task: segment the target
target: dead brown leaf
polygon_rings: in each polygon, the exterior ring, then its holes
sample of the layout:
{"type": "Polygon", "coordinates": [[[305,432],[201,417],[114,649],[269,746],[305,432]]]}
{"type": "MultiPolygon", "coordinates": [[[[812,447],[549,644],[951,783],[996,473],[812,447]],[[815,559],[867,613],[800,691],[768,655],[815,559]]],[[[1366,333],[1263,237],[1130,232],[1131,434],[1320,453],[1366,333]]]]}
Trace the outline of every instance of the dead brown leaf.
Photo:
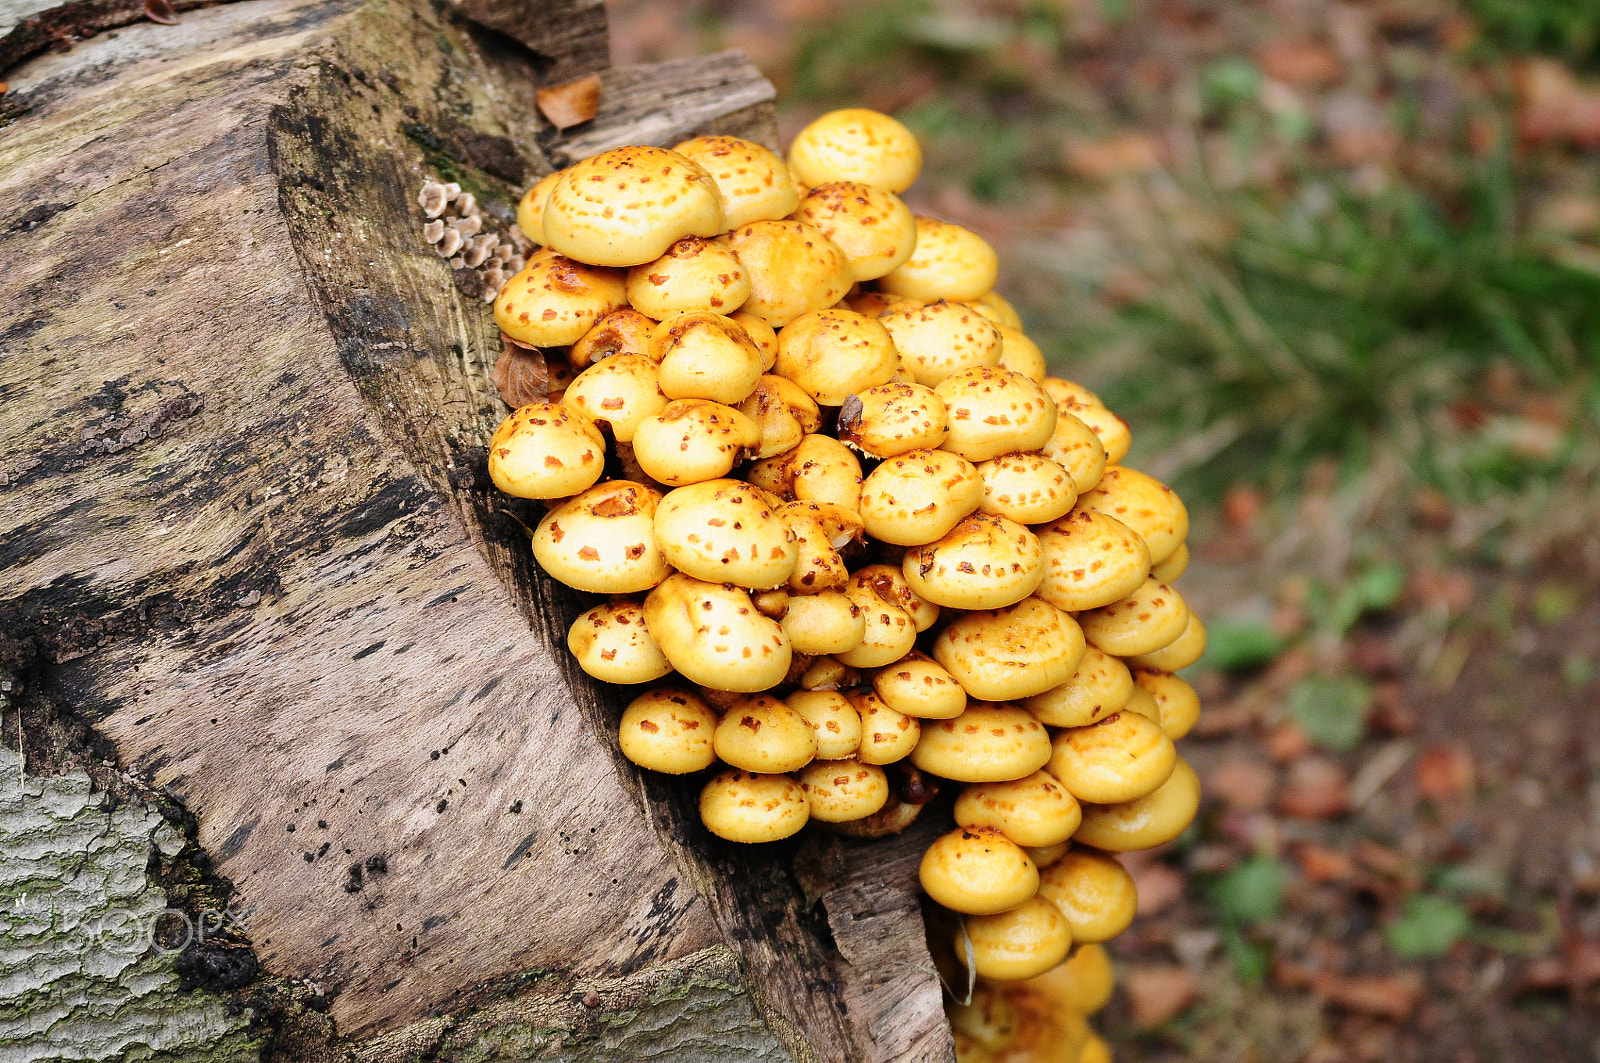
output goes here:
{"type": "Polygon", "coordinates": [[[1077,140],[1069,142],[1063,150],[1064,162],[1069,171],[1081,177],[1093,180],[1104,180],[1120,176],[1142,173],[1158,168],[1163,161],[1160,146],[1152,138],[1136,133],[1124,133],[1096,140],[1077,140]]]}
{"type": "Polygon", "coordinates": [[[1343,80],[1345,73],[1344,64],[1337,54],[1325,44],[1313,41],[1279,40],[1266,45],[1256,56],[1262,70],[1267,76],[1299,88],[1324,88],[1343,80]]]}
{"type": "Polygon", "coordinates": [[[592,120],[595,116],[599,106],[601,84],[597,75],[590,75],[571,82],[539,89],[537,93],[537,105],[542,114],[560,131],[592,120]]]}
{"type": "Polygon", "coordinates": [[[1422,975],[1414,971],[1405,971],[1390,975],[1349,976],[1323,971],[1312,977],[1311,988],[1313,994],[1326,1003],[1353,1012],[1403,1021],[1413,1013],[1421,999],[1424,987],[1422,975]]]}
{"type": "Polygon", "coordinates": [[[1547,58],[1530,58],[1512,65],[1512,77],[1518,101],[1518,136],[1526,143],[1566,142],[1588,147],[1600,146],[1600,89],[1580,84],[1573,72],[1561,62],[1547,58]]]}
{"type": "Polygon", "coordinates": [[[160,24],[171,25],[176,24],[178,20],[176,12],[170,0],[143,0],[143,8],[145,16],[151,20],[160,24]]]}
{"type": "Polygon", "coordinates": [[[1293,854],[1302,872],[1310,882],[1319,884],[1346,881],[1354,877],[1356,870],[1354,863],[1348,855],[1326,846],[1308,842],[1294,846],[1293,854]]]}
{"type": "Polygon", "coordinates": [[[1132,864],[1128,869],[1136,887],[1137,895],[1137,915],[1141,918],[1151,918],[1164,912],[1181,899],[1184,893],[1186,880],[1185,876],[1164,862],[1156,861],[1143,864],[1132,864]]]}
{"type": "Polygon", "coordinates": [[[519,408],[530,403],[547,401],[551,380],[548,364],[542,351],[506,341],[492,374],[492,380],[503,401],[513,408],[519,408]]]}
{"type": "Polygon", "coordinates": [[[1298,819],[1315,819],[1330,818],[1341,814],[1348,809],[1348,773],[1337,763],[1322,757],[1305,757],[1290,766],[1285,784],[1278,794],[1276,808],[1282,815],[1298,819]]]}
{"type": "Polygon", "coordinates": [[[1273,761],[1281,764],[1297,760],[1309,753],[1311,748],[1311,741],[1297,721],[1287,720],[1275,727],[1266,737],[1265,746],[1267,754],[1273,761]]]}
{"type": "Polygon", "coordinates": [[[1414,769],[1418,792],[1422,797],[1436,801],[1449,801],[1458,800],[1468,795],[1475,785],[1475,769],[1471,750],[1463,742],[1427,745],[1418,757],[1414,769]]]}
{"type": "Polygon", "coordinates": [[[1202,789],[1234,811],[1249,813],[1262,811],[1270,805],[1277,778],[1274,768],[1251,757],[1237,756],[1224,761],[1206,773],[1202,789]]]}
{"type": "Polygon", "coordinates": [[[1265,505],[1263,494],[1259,489],[1251,485],[1235,484],[1227,489],[1221,503],[1224,519],[1232,527],[1239,530],[1246,530],[1253,526],[1265,505]]]}
{"type": "Polygon", "coordinates": [[[1173,1019],[1192,1003],[1198,992],[1195,975],[1185,967],[1174,965],[1150,965],[1128,968],[1123,979],[1123,985],[1127,994],[1132,1021],[1137,1027],[1145,1029],[1157,1027],[1173,1019]]]}

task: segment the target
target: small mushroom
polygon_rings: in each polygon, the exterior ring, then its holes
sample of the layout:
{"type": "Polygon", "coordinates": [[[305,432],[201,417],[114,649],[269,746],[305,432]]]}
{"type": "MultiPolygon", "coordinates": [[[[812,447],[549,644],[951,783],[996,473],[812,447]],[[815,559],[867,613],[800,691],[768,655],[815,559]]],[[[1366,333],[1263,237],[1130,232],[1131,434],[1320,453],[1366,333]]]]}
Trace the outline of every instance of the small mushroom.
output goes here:
{"type": "Polygon", "coordinates": [[[1153,792],[1169,779],[1176,761],[1176,749],[1157,724],[1138,714],[1124,711],[1084,727],[1064,729],[1055,738],[1047,770],[1082,802],[1106,805],[1132,801],[1153,792]]]}
{"type": "Polygon", "coordinates": [[[1172,643],[1182,635],[1188,624],[1189,610],[1175,590],[1148,578],[1129,596],[1107,605],[1080,613],[1079,621],[1087,641],[1106,652],[1126,659],[1152,653],[1172,643]]]}
{"type": "Polygon", "coordinates": [[[629,685],[653,681],[669,674],[672,668],[646,631],[641,603],[625,599],[599,605],[579,615],[569,630],[567,645],[582,669],[591,676],[604,682],[629,685]]]}
{"type": "Polygon", "coordinates": [[[915,450],[884,460],[861,484],[859,508],[867,533],[882,542],[906,546],[921,546],[941,540],[982,504],[983,481],[975,465],[960,456],[943,450],[915,450]]]}
{"type": "Polygon", "coordinates": [[[808,595],[843,586],[849,578],[849,572],[838,551],[862,537],[862,523],[854,512],[829,503],[796,501],[784,504],[779,513],[795,537],[798,551],[797,561],[789,579],[789,587],[798,595],[808,595]]]}
{"type": "Polygon", "coordinates": [[[526,239],[537,245],[546,243],[544,235],[544,214],[546,203],[552,190],[565,174],[563,169],[543,176],[525,193],[519,203],[517,213],[517,226],[526,239]]]}
{"type": "MultiPolygon", "coordinates": [[[[971,1039],[978,1046],[991,1052],[1001,1052],[1017,1040],[1021,1019],[1016,1009],[998,989],[988,983],[979,983],[974,986],[971,999],[967,1004],[947,1005],[947,1013],[953,1032],[971,1039]]],[[[958,1050],[958,1063],[969,1063],[958,1050]]]]}
{"type": "Polygon", "coordinates": [[[918,744],[922,733],[921,725],[916,718],[903,715],[890,708],[874,693],[857,691],[846,695],[860,716],[862,731],[857,757],[862,763],[882,765],[898,762],[910,756],[918,744]]]}
{"type": "Polygon", "coordinates": [[[918,233],[916,221],[909,208],[893,193],[857,182],[835,181],[816,186],[801,200],[793,218],[813,225],[836,243],[848,256],[855,282],[874,280],[904,264],[914,252],[918,233]]]}
{"type": "Polygon", "coordinates": [[[516,340],[537,347],[565,346],[577,342],[600,318],[625,305],[624,285],[620,272],[584,264],[548,250],[534,254],[525,268],[505,284],[495,302],[495,319],[502,331],[516,340]]]}
{"type": "Polygon", "coordinates": [[[878,671],[873,678],[873,688],[883,702],[899,713],[921,719],[952,719],[967,709],[967,694],[959,682],[944,667],[922,653],[913,652],[878,671]]]}
{"type": "Polygon", "coordinates": [[[928,630],[939,618],[941,608],[915,593],[899,568],[888,564],[873,564],[860,567],[850,578],[850,585],[872,593],[882,600],[903,610],[912,620],[918,633],[928,630]]]}
{"type": "Polygon", "coordinates": [[[806,434],[815,432],[821,427],[820,411],[815,401],[800,387],[784,377],[768,374],[760,377],[754,391],[737,406],[760,427],[761,442],[753,457],[761,461],[789,451],[801,444],[806,434]]]}
{"type": "Polygon", "coordinates": [[[860,462],[846,446],[832,437],[818,433],[806,436],[794,450],[753,464],[747,474],[749,481],[789,500],[828,502],[858,514],[862,509],[862,480],[860,462]]]}
{"type": "MultiPolygon", "coordinates": [[[[425,216],[430,219],[436,219],[443,213],[449,201],[445,186],[437,182],[427,181],[423,185],[419,193],[418,202],[423,209],[425,216]]],[[[435,242],[431,238],[429,242],[435,242]]]]}
{"type": "Polygon", "coordinates": [[[601,317],[568,351],[568,361],[575,369],[582,369],[613,355],[634,355],[651,357],[652,361],[658,361],[652,354],[650,340],[657,323],[633,308],[623,307],[601,317]]]}
{"type": "Polygon", "coordinates": [[[1085,805],[1083,823],[1073,837],[1076,842],[1106,851],[1119,852],[1150,849],[1174,840],[1189,826],[1198,810],[1200,798],[1200,786],[1197,774],[1182,758],[1178,758],[1169,779],[1153,792],[1128,802],[1104,805],[1085,805]]]}
{"type": "Polygon", "coordinates": [[[701,166],[716,183],[723,201],[725,229],[733,229],[756,221],[784,219],[793,213],[799,200],[799,194],[783,160],[763,146],[752,141],[725,135],[700,136],[677,144],[673,150],[701,166]]]}
{"type": "Polygon", "coordinates": [[[799,385],[822,406],[840,406],[851,394],[890,381],[899,357],[887,330],[878,321],[846,309],[832,308],[805,313],[780,330],[775,372],[799,385]]]}
{"type": "MultiPolygon", "coordinates": [[[[1104,946],[1096,943],[1084,943],[1075,947],[1064,963],[1022,984],[1030,995],[1054,1011],[1091,1016],[1106,1006],[1113,994],[1114,980],[1111,960],[1104,946]]],[[[1079,1063],[1089,1063],[1081,1057],[1079,1063]]]]}
{"type": "Polygon", "coordinates": [[[992,827],[954,830],[936,839],[925,852],[919,867],[919,878],[924,891],[936,902],[953,911],[974,915],[998,913],[1014,908],[1036,895],[1040,875],[1024,850],[992,827]]]}
{"type": "Polygon", "coordinates": [[[563,404],[581,411],[594,422],[609,425],[613,438],[620,442],[631,442],[638,427],[645,419],[658,415],[670,401],[660,388],[657,364],[644,355],[617,355],[591,365],[577,376],[567,388],[562,399],[563,404]]]}
{"type": "Polygon", "coordinates": [[[862,288],[846,298],[846,304],[853,310],[866,316],[876,318],[895,306],[904,303],[916,303],[917,301],[879,291],[874,288],[862,288]]]}
{"type": "Polygon", "coordinates": [[[1147,580],[1149,551],[1142,537],[1116,519],[1080,506],[1059,520],[1037,531],[1044,558],[1044,576],[1035,593],[1058,608],[1074,612],[1097,608],[1122,599],[1135,592],[1147,580]]]}
{"type": "Polygon", "coordinates": [[[858,670],[845,665],[832,656],[823,656],[817,658],[808,665],[797,682],[801,689],[807,691],[837,691],[855,686],[859,676],[858,670]]]}
{"type": "Polygon", "coordinates": [[[741,843],[759,843],[779,840],[796,834],[809,820],[810,806],[805,794],[796,781],[788,775],[759,775],[735,769],[723,772],[712,778],[701,791],[699,807],[702,823],[714,834],[726,840],[741,843]]]}
{"type": "Polygon", "coordinates": [[[1201,708],[1199,696],[1194,687],[1181,677],[1140,667],[1133,672],[1133,680],[1140,688],[1149,693],[1159,707],[1161,728],[1175,742],[1186,735],[1198,720],[1201,708]]]}
{"type": "Polygon", "coordinates": [[[1186,543],[1179,546],[1177,550],[1165,560],[1157,564],[1152,565],[1151,576],[1160,582],[1171,585],[1187,570],[1190,558],[1189,550],[1186,543]]]}
{"type": "Polygon", "coordinates": [[[1057,420],[1057,407],[1037,383],[1000,367],[979,366],[961,370],[945,378],[934,389],[947,406],[950,432],[942,447],[976,463],[1013,452],[1038,450],[1050,440],[1057,420]]]}
{"type": "Polygon", "coordinates": [[[1070,924],[1074,941],[1082,943],[1101,943],[1119,935],[1130,925],[1137,909],[1137,892],[1133,878],[1116,860],[1108,856],[1083,850],[1074,850],[1040,875],[1039,894],[1054,903],[1070,924]]]}
{"type": "Polygon", "coordinates": [[[745,590],[730,585],[706,583],[680,573],[672,575],[651,591],[645,602],[646,627],[670,663],[690,682],[726,691],[755,692],[769,689],[783,680],[788,673],[792,651],[778,623],[758,613],[745,590]]]}
{"type": "Polygon", "coordinates": [[[1200,618],[1193,611],[1189,611],[1187,623],[1181,635],[1168,644],[1153,652],[1129,657],[1129,666],[1166,672],[1175,672],[1195,664],[1203,656],[1206,645],[1206,631],[1200,618]]]}
{"type": "Polygon", "coordinates": [[[853,668],[879,668],[901,658],[913,648],[918,632],[913,619],[906,610],[882,597],[871,587],[852,581],[846,584],[843,593],[860,611],[864,627],[862,640],[855,648],[835,655],[841,662],[853,668]]]}
{"type": "Polygon", "coordinates": [[[628,146],[602,152],[570,167],[548,193],[543,212],[543,231],[547,246],[575,260],[601,266],[627,267],[655,261],[684,236],[712,237],[723,230],[723,213],[720,193],[711,176],[697,164],[676,153],[656,147],[628,146]]]}
{"type": "Polygon", "coordinates": [[[1063,467],[1072,478],[1079,495],[1094,488],[1103,476],[1107,461],[1106,451],[1098,436],[1078,418],[1058,404],[1056,425],[1049,440],[1040,449],[1041,453],[1063,467]]]}
{"type": "Polygon", "coordinates": [[[824,824],[823,829],[832,834],[859,839],[873,839],[887,837],[902,832],[914,822],[924,806],[904,801],[891,792],[885,806],[877,813],[864,819],[835,824],[824,824]]]}
{"type": "Polygon", "coordinates": [[[670,402],[657,415],[645,419],[635,428],[632,444],[633,454],[643,471],[656,481],[673,486],[681,486],[727,476],[744,451],[756,447],[760,440],[758,426],[738,410],[708,400],[690,399],[670,402]]]}
{"type": "Polygon", "coordinates": [[[967,610],[999,609],[1028,597],[1038,587],[1045,574],[1044,556],[1039,539],[1025,526],[1001,517],[978,513],[967,516],[938,541],[908,549],[901,568],[914,593],[938,605],[967,610]]]}
{"type": "Polygon", "coordinates": [[[1128,702],[1122,711],[1131,712],[1144,717],[1158,726],[1162,726],[1161,709],[1159,704],[1150,693],[1141,687],[1135,686],[1131,692],[1128,702]]]}
{"type": "Polygon", "coordinates": [[[803,690],[791,694],[785,699],[786,703],[812,726],[816,740],[816,756],[822,761],[833,761],[855,756],[861,745],[862,727],[860,715],[846,698],[835,690],[803,690]]]}
{"type": "Polygon", "coordinates": [[[975,300],[988,293],[998,277],[998,259],[992,247],[981,237],[962,226],[918,215],[916,221],[916,244],[913,253],[905,263],[882,277],[880,285],[883,291],[929,302],[941,299],[958,300],[975,300]]]}
{"type": "MultiPolygon", "coordinates": [[[[1035,896],[1007,912],[970,918],[965,923],[966,935],[972,946],[975,972],[979,977],[999,981],[1018,981],[1038,976],[1062,962],[1072,945],[1070,924],[1055,906],[1042,896],[1035,896]]],[[[1061,1040],[1058,1033],[1043,1037],[1041,1048],[1061,1040]]],[[[1053,1021],[1062,1021],[1066,1016],[1050,1016],[1053,1021]]]]}
{"type": "Polygon", "coordinates": [[[1081,507],[1105,513],[1121,521],[1144,538],[1149,548],[1152,564],[1159,564],[1172,556],[1185,541],[1189,526],[1187,510],[1175,491],[1144,473],[1122,466],[1108,468],[1097,487],[1081,496],[1081,507]]]}
{"type": "Polygon", "coordinates": [[[675,488],[658,503],[654,521],[655,538],[668,563],[678,570],[700,580],[756,589],[775,588],[787,583],[799,554],[794,535],[777,512],[781,504],[766,492],[740,480],[718,479],[675,488]]]}
{"type": "Polygon", "coordinates": [[[1051,846],[1035,847],[1024,847],[1030,857],[1041,870],[1056,862],[1070,850],[1071,846],[1070,841],[1064,841],[1051,846]]]}
{"type": "MultiPolygon", "coordinates": [[[[1042,350],[1018,328],[1003,324],[998,324],[1002,339],[1000,366],[1036,382],[1042,381],[1047,375],[1047,364],[1042,350]]],[[[984,308],[980,303],[976,308],[983,314],[984,308]]]]}
{"type": "Polygon", "coordinates": [[[854,181],[897,194],[910,187],[921,169],[921,150],[915,138],[905,126],[889,116],[871,110],[854,108],[832,111],[814,120],[795,136],[788,152],[788,166],[796,181],[811,188],[833,181],[854,181]]]}
{"type": "Polygon", "coordinates": [[[1010,303],[996,291],[991,291],[973,301],[973,305],[993,321],[1013,329],[1021,330],[1023,326],[1021,317],[1010,303]]]}
{"type": "Polygon", "coordinates": [[[633,307],[658,320],[693,311],[709,311],[724,315],[731,314],[743,304],[750,294],[749,278],[736,256],[723,245],[696,236],[679,239],[656,261],[631,268],[626,276],[627,299],[633,307]]]}
{"type": "Polygon", "coordinates": [[[623,712],[619,726],[619,742],[622,752],[631,762],[649,770],[670,774],[683,774],[699,771],[715,763],[712,735],[718,721],[716,714],[694,694],[681,688],[664,688],[648,692],[633,700],[623,712]]]}
{"type": "Polygon", "coordinates": [[[654,523],[662,495],[646,485],[624,480],[613,480],[593,486],[548,511],[532,535],[532,551],[541,568],[554,579],[579,590],[609,594],[644,592],[657,585],[672,572],[657,542],[654,523]]]}
{"type": "Polygon", "coordinates": [[[1077,384],[1057,378],[1047,377],[1040,384],[1057,402],[1059,412],[1070,414],[1088,426],[1101,441],[1106,452],[1108,465],[1119,463],[1126,455],[1131,445],[1131,431],[1126,423],[1101,402],[1093,393],[1077,384]]]}
{"type": "Polygon", "coordinates": [[[788,608],[779,622],[795,653],[816,655],[848,653],[857,648],[865,637],[866,626],[864,613],[849,597],[839,591],[825,590],[816,594],[796,595],[789,598],[788,608]]]}
{"type": "Polygon", "coordinates": [[[726,242],[747,271],[752,292],[741,308],[777,330],[807,313],[828,308],[839,302],[853,283],[849,260],[843,251],[817,229],[802,222],[787,220],[756,221],[729,231],[726,242]]]}
{"type": "Polygon", "coordinates": [[[868,388],[845,400],[841,408],[838,421],[838,438],[843,442],[873,457],[890,458],[915,450],[939,448],[948,436],[948,419],[945,404],[931,389],[915,383],[889,382],[868,388]]]}
{"type": "Polygon", "coordinates": [[[929,721],[922,727],[922,735],[910,759],[921,770],[954,781],[976,783],[1009,781],[1023,778],[1045,767],[1051,756],[1050,739],[1046,729],[1024,710],[1012,705],[972,702],[963,714],[952,719],[929,721]]]}
{"type": "Polygon", "coordinates": [[[773,328],[760,318],[742,309],[729,314],[731,319],[741,325],[762,355],[764,373],[770,373],[775,366],[777,350],[777,335],[773,328]]]}
{"type": "Polygon", "coordinates": [[[999,830],[1010,840],[1027,849],[1050,847],[1068,842],[1081,822],[1082,811],[1078,801],[1061,783],[1042,770],[1016,780],[967,786],[955,803],[954,814],[957,824],[965,828],[989,827],[999,830]]]}
{"type": "Polygon", "coordinates": [[[493,483],[503,492],[519,498],[562,498],[577,494],[595,483],[603,470],[606,446],[599,429],[582,413],[554,403],[531,403],[516,410],[499,425],[489,445],[488,469],[493,483]]]}
{"type": "Polygon", "coordinates": [[[1000,610],[970,612],[945,627],[933,644],[933,656],[976,698],[995,701],[1018,700],[1040,694],[1070,679],[1085,653],[1085,638],[1076,621],[1068,614],[1032,596],[1000,610]]]}
{"type": "Polygon", "coordinates": [[[1132,692],[1134,681],[1127,666],[1119,659],[1087,644],[1078,668],[1064,683],[1026,699],[1025,707],[1044,724],[1057,727],[1077,727],[1086,725],[1124,709],[1132,692]]]}
{"type": "Polygon", "coordinates": [[[667,397],[675,399],[696,398],[707,399],[731,406],[742,401],[751,394],[762,374],[762,356],[742,327],[730,319],[705,310],[675,315],[661,322],[652,333],[650,354],[659,364],[660,386],[667,397]]]}
{"type": "Polygon", "coordinates": [[[811,762],[816,755],[817,737],[810,723],[786,703],[768,695],[756,695],[736,701],[722,717],[714,732],[714,746],[717,756],[735,768],[767,774],[796,771],[811,762]]]}
{"type": "Polygon", "coordinates": [[[438,243],[443,237],[445,230],[445,226],[442,220],[436,219],[425,224],[423,228],[423,235],[426,241],[431,244],[438,243]]]}
{"type": "Polygon", "coordinates": [[[890,307],[877,318],[890,334],[897,350],[919,384],[934,389],[947,377],[964,369],[999,366],[1003,351],[1001,333],[996,325],[970,306],[957,302],[940,300],[927,303],[910,301],[890,307]]]}
{"type": "Polygon", "coordinates": [[[1022,524],[1045,524],[1055,521],[1071,510],[1077,499],[1077,488],[1071,476],[1059,464],[1037,453],[1012,453],[1001,455],[978,464],[978,471],[984,483],[984,496],[979,508],[983,512],[1007,518],[1022,524]]]}
{"type": "Polygon", "coordinates": [[[852,759],[816,760],[799,773],[798,782],[810,801],[811,818],[817,822],[834,823],[859,821],[878,813],[885,805],[890,795],[888,780],[882,767],[852,759]]]}
{"type": "Polygon", "coordinates": [[[450,227],[445,227],[435,246],[435,252],[440,258],[451,259],[464,246],[465,238],[457,229],[450,227]]]}

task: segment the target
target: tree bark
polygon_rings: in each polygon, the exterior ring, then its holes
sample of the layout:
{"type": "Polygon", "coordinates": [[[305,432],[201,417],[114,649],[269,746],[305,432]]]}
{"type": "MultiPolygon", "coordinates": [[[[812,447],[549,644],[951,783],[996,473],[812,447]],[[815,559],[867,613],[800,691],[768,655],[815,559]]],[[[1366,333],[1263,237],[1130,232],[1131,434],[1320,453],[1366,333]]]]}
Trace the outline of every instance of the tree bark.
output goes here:
{"type": "MultiPolygon", "coordinates": [[[[449,267],[422,242],[416,191],[427,177],[460,181],[504,227],[533,177],[605,147],[722,131],[773,143],[772,88],[735,52],[639,69],[603,69],[601,114],[562,137],[536,116],[533,89],[596,70],[606,54],[599,1],[248,0],[184,11],[176,27],[137,21],[0,73],[0,361],[0,644],[29,647],[41,663],[19,694],[58,697],[113,744],[119,765],[197,813],[199,842],[232,885],[252,946],[267,971],[331,988],[338,1035],[364,1059],[483,1057],[643,1058],[840,1060],[953,1060],[918,910],[914,872],[924,830],[872,845],[812,839],[764,847],[725,846],[698,825],[694,783],[643,777],[618,754],[613,728],[625,692],[598,687],[569,664],[564,631],[585,603],[535,570],[521,526],[537,516],[488,487],[483,448],[505,410],[487,377],[499,343],[488,307],[456,290],[449,267]]],[[[138,15],[102,1],[30,16],[0,39],[0,56],[29,54],[43,18],[87,33],[138,15]]]]}

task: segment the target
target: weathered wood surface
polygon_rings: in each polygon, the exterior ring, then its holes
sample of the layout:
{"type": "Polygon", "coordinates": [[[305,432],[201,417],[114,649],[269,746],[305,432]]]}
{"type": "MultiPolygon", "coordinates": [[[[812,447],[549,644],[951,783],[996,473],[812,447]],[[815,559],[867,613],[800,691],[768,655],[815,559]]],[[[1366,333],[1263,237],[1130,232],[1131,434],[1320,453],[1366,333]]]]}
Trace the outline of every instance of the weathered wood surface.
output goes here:
{"type": "Polygon", "coordinates": [[[596,121],[562,141],[533,114],[530,86],[582,64],[524,52],[419,2],[251,0],[187,13],[178,27],[137,24],[10,70],[0,133],[0,297],[0,636],[40,641],[51,687],[112,739],[125,766],[180,795],[199,815],[200,839],[236,886],[254,946],[268,969],[337,986],[333,1012],[342,1032],[397,1046],[499,996],[533,970],[542,987],[603,985],[598,1017],[639,997],[630,987],[733,948],[752,1004],[797,1060],[952,1059],[915,904],[911,838],[850,856],[820,908],[806,904],[789,866],[796,846],[734,849],[709,839],[694,817],[692,786],[639,776],[615,751],[617,697],[576,674],[560,647],[579,602],[534,572],[521,532],[485,484],[482,448],[503,410],[487,378],[497,339],[484,305],[454,292],[447,268],[418,240],[414,192],[426,175],[459,179],[508,220],[516,183],[610,143],[667,142],[709,128],[772,140],[770,87],[737,55],[604,75],[608,99],[596,121]]]}

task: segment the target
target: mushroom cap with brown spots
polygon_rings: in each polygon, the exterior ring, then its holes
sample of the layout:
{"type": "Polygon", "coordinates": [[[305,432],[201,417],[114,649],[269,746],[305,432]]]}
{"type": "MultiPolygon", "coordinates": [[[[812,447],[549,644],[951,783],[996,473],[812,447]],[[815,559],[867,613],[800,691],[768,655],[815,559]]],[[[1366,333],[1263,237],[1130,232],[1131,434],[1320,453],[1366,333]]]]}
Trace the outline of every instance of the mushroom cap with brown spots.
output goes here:
{"type": "Polygon", "coordinates": [[[723,230],[723,211],[720,193],[714,179],[696,163],[672,151],[655,147],[624,146],[597,154],[568,168],[546,197],[543,215],[544,240],[550,248],[579,261],[603,266],[628,267],[655,261],[684,236],[712,237],[723,230]]]}

